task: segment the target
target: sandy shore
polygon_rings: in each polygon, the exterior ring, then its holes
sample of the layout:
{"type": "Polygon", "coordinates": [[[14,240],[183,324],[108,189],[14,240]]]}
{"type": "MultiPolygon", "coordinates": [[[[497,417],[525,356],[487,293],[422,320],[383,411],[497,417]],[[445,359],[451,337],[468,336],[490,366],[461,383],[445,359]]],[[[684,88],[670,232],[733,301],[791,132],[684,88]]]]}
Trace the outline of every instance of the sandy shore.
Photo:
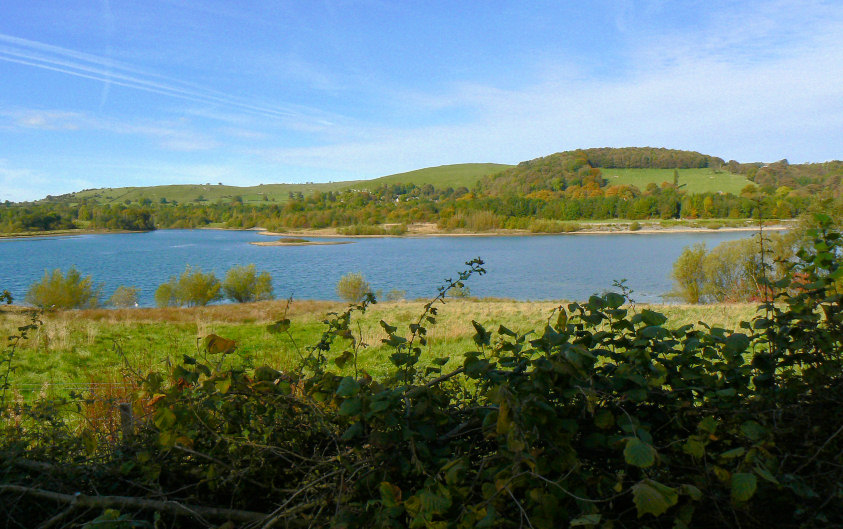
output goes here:
{"type": "MultiPolygon", "coordinates": [[[[749,224],[745,226],[711,228],[703,226],[661,226],[657,223],[641,222],[638,230],[630,230],[630,223],[615,222],[613,223],[582,223],[577,231],[558,233],[535,233],[528,230],[512,229],[500,229],[482,232],[443,231],[434,223],[424,223],[407,225],[407,232],[401,235],[341,235],[336,228],[297,230],[281,232],[261,231],[261,235],[284,237],[301,237],[362,238],[385,237],[485,237],[508,236],[575,235],[638,234],[699,233],[722,232],[758,232],[758,226],[749,224]]],[[[782,222],[772,225],[765,225],[763,229],[769,231],[781,231],[790,229],[792,222],[782,222]]]]}
{"type": "MultiPolygon", "coordinates": [[[[652,223],[645,221],[639,223],[640,229],[630,230],[631,222],[604,222],[592,223],[571,221],[569,223],[580,226],[576,231],[553,233],[538,233],[520,229],[497,229],[484,232],[444,231],[434,223],[419,223],[407,225],[407,232],[401,235],[380,234],[376,235],[343,235],[335,228],[293,230],[280,232],[268,231],[262,228],[235,229],[231,228],[203,227],[195,229],[234,231],[256,231],[262,235],[280,237],[341,238],[425,237],[488,237],[511,236],[632,234],[700,233],[711,232],[758,232],[758,224],[748,224],[744,226],[711,228],[703,226],[662,226],[656,222],[652,223]]],[[[48,232],[35,232],[0,234],[0,240],[6,240],[98,234],[145,233],[136,231],[96,229],[98,230],[64,230],[48,232]]],[[[307,241],[289,242],[269,241],[250,243],[261,246],[292,246],[338,244],[344,244],[339,241],[326,242],[307,241]]],[[[765,231],[781,231],[789,229],[797,221],[793,220],[764,226],[765,231]]],[[[395,225],[383,224],[384,229],[395,225]]]]}

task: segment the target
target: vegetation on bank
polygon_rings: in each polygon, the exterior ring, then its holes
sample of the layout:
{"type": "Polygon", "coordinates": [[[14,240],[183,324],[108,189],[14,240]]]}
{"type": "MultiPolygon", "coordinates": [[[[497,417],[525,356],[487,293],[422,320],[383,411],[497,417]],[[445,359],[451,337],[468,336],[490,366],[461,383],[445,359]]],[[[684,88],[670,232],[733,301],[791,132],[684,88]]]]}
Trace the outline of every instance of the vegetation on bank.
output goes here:
{"type": "MultiPolygon", "coordinates": [[[[213,527],[535,527],[825,527],[842,525],[843,454],[843,297],[838,290],[843,239],[822,219],[793,258],[785,279],[767,285],[770,297],[758,314],[733,331],[707,323],[677,326],[660,312],[630,305],[624,291],[593,296],[586,302],[561,305],[530,331],[472,320],[470,345],[429,354],[434,333],[451,304],[441,305],[451,288],[484,271],[477,259],[404,325],[380,319],[378,336],[364,336],[362,326],[374,308],[371,297],[327,317],[311,346],[296,340],[297,321],[284,311],[265,330],[279,341],[289,343],[300,359],[282,371],[253,354],[237,355],[237,344],[219,333],[205,334],[196,351],[162,368],[128,366],[123,389],[107,395],[125,406],[110,407],[102,392],[4,403],[0,437],[0,493],[5,517],[16,524],[213,527]],[[364,365],[368,342],[378,340],[385,351],[384,374],[371,374],[364,365]]],[[[40,326],[36,323],[3,354],[11,367],[18,349],[40,326]]]]}
{"type": "Polygon", "coordinates": [[[315,187],[307,192],[289,190],[283,199],[244,200],[242,195],[226,193],[210,200],[204,196],[175,198],[143,196],[143,188],[127,190],[126,199],[116,200],[113,191],[97,190],[24,204],[0,203],[0,233],[33,233],[74,228],[136,230],[205,227],[249,228],[259,226],[277,231],[334,228],[348,234],[400,234],[412,223],[436,223],[440,229],[479,232],[501,229],[537,230],[563,221],[626,219],[631,221],[687,219],[791,219],[820,204],[839,211],[843,163],[790,165],[785,161],[768,164],[743,164],[693,152],[646,148],[570,150],[511,166],[467,165],[471,184],[461,184],[464,174],[452,166],[417,171],[361,183],[315,187]]]}

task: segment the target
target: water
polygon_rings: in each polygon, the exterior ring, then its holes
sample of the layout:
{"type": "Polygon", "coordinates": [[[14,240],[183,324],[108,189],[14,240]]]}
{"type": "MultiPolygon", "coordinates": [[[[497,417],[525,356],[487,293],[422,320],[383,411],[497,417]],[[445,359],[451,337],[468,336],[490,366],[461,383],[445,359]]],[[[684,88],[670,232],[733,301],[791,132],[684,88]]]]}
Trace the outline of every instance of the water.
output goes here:
{"type": "Polygon", "coordinates": [[[233,265],[254,263],[258,270],[270,272],[277,297],[304,299],[338,299],[333,289],[342,274],[361,271],[374,289],[387,292],[391,289],[405,290],[408,298],[432,297],[445,278],[455,277],[469,259],[481,257],[489,274],[473,278],[467,283],[472,295],[532,300],[583,299],[611,288],[613,280],[626,279],[636,301],[657,303],[671,287],[670,273],[674,262],[685,246],[704,241],[710,249],[721,242],[753,236],[750,232],[584,235],[555,235],[528,237],[453,237],[333,239],[353,242],[347,245],[264,247],[247,244],[251,241],[267,241],[273,239],[253,231],[193,230],[162,230],[146,233],[91,235],[10,240],[0,240],[0,289],[8,289],[18,302],[22,302],[29,285],[41,278],[46,270],[75,268],[102,284],[106,300],[118,285],[138,287],[141,306],[154,306],[154,290],[172,276],[181,274],[187,264],[215,273],[220,280],[233,265]]]}

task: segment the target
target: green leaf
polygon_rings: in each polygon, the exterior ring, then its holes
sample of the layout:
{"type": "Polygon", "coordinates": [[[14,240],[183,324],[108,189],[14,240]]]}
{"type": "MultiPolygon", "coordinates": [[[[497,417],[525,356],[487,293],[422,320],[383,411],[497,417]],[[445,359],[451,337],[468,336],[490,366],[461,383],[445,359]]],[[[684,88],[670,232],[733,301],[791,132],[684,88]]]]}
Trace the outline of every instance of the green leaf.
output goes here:
{"type": "Polygon", "coordinates": [[[379,489],[382,502],[385,507],[397,507],[401,500],[401,489],[397,486],[385,481],[380,483],[379,489]]]}
{"type": "Polygon", "coordinates": [[[700,458],[704,456],[705,452],[705,444],[695,437],[689,437],[683,445],[682,448],[683,452],[695,458],[700,458]]]}
{"type": "Polygon", "coordinates": [[[359,383],[353,377],[347,376],[349,377],[343,377],[335,393],[339,397],[349,397],[354,395],[358,393],[360,389],[359,383]]]}
{"type": "Polygon", "coordinates": [[[397,329],[397,327],[387,324],[384,320],[380,320],[380,324],[383,329],[388,333],[386,334],[393,334],[397,329]]]}
{"type": "Polygon", "coordinates": [[[693,485],[689,484],[684,484],[680,486],[680,493],[689,496],[693,501],[699,501],[702,497],[702,493],[700,489],[693,485]]]}
{"type": "Polygon", "coordinates": [[[759,464],[754,467],[754,470],[757,475],[761,477],[767,481],[776,485],[780,485],[780,483],[775,477],[768,469],[763,466],[759,464]]]}
{"type": "Polygon", "coordinates": [[[473,337],[474,342],[479,346],[488,345],[490,344],[491,337],[491,333],[485,330],[483,326],[476,321],[472,320],[472,324],[476,331],[476,333],[473,337]]]}
{"type": "Polygon", "coordinates": [[[363,427],[362,423],[358,421],[353,424],[345,431],[341,437],[341,439],[347,441],[355,438],[363,433],[363,427]]]}
{"type": "Polygon", "coordinates": [[[361,400],[358,396],[357,398],[351,398],[343,401],[339,408],[339,414],[343,416],[354,416],[359,414],[362,409],[362,404],[361,400]]]}
{"type": "Polygon", "coordinates": [[[288,331],[291,325],[290,320],[285,318],[267,326],[267,330],[271,333],[282,333],[288,331]]]}
{"type": "Polygon", "coordinates": [[[157,410],[154,415],[153,420],[154,425],[160,430],[165,430],[173,426],[176,421],[176,414],[170,409],[165,407],[157,410]]]}
{"type": "Polygon", "coordinates": [[[733,473],[731,479],[731,497],[734,502],[746,502],[753,496],[757,488],[757,480],[754,474],[748,473],[733,473]]]}
{"type": "Polygon", "coordinates": [[[633,497],[633,501],[636,506],[639,519],[645,514],[651,514],[657,517],[664,513],[672,506],[676,505],[678,501],[678,495],[675,489],[649,479],[645,479],[632,487],[633,497]]]}
{"type": "Polygon", "coordinates": [[[667,317],[662,314],[648,309],[644,309],[641,313],[642,321],[649,326],[661,326],[667,321],[667,317]]]}
{"type": "Polygon", "coordinates": [[[732,352],[737,353],[741,353],[745,351],[749,347],[750,341],[748,337],[744,334],[740,333],[736,333],[731,335],[726,339],[725,344],[726,349],[732,352]]]}
{"type": "Polygon", "coordinates": [[[637,438],[629,438],[624,449],[624,457],[627,463],[634,466],[642,468],[647,468],[653,465],[656,459],[656,451],[653,447],[637,438]]]}
{"type": "Polygon", "coordinates": [[[606,301],[607,306],[611,309],[615,309],[619,307],[623,304],[625,300],[624,296],[618,293],[614,292],[608,292],[604,297],[606,301]]]}
{"type": "Polygon", "coordinates": [[[227,393],[230,388],[232,382],[230,377],[224,377],[226,378],[219,379],[214,381],[214,385],[218,392],[223,394],[227,393]]]}
{"type": "Polygon", "coordinates": [[[606,410],[601,410],[595,415],[594,419],[594,423],[598,428],[603,429],[609,429],[615,424],[615,420],[614,416],[610,411],[606,410]]]}
{"type": "Polygon", "coordinates": [[[717,426],[717,420],[711,416],[707,416],[700,421],[698,428],[701,431],[709,434],[713,434],[716,430],[717,426]]]}
{"type": "Polygon", "coordinates": [[[344,351],[341,355],[334,359],[334,363],[341,369],[349,362],[353,360],[354,356],[351,351],[344,351]]]}
{"type": "Polygon", "coordinates": [[[743,423],[740,428],[742,433],[748,438],[753,441],[758,441],[767,435],[767,429],[754,420],[748,420],[743,423]]]}
{"type": "Polygon", "coordinates": [[[573,527],[592,526],[599,524],[602,518],[602,514],[588,514],[577,517],[569,522],[569,527],[573,527]]]}
{"type": "Polygon", "coordinates": [[[738,447],[721,453],[719,457],[726,459],[731,459],[739,457],[743,455],[746,451],[744,447],[738,447]]]}

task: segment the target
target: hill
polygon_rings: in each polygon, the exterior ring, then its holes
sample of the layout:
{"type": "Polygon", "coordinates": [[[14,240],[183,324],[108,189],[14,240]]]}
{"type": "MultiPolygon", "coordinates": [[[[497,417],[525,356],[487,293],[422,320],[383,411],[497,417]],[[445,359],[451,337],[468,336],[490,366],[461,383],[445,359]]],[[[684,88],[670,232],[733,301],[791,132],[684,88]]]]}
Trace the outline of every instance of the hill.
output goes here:
{"type": "Polygon", "coordinates": [[[324,193],[351,190],[373,190],[384,185],[398,184],[432,185],[438,188],[471,187],[482,177],[502,171],[512,166],[500,164],[469,163],[432,167],[365,180],[321,183],[287,184],[265,184],[247,187],[230,186],[221,184],[195,184],[91,189],[51,198],[60,201],[74,203],[92,200],[99,204],[141,203],[145,201],[152,203],[231,202],[238,197],[244,204],[259,204],[268,202],[283,203],[289,199],[291,193],[307,196],[317,192],[324,193]]]}
{"type": "Polygon", "coordinates": [[[725,162],[720,158],[702,154],[698,152],[645,147],[628,147],[624,148],[600,148],[565,151],[523,162],[498,174],[488,176],[479,183],[479,192],[494,195],[520,194],[524,195],[542,190],[561,191],[573,186],[605,187],[619,185],[633,185],[643,192],[650,183],[658,185],[674,182],[674,171],[678,171],[679,185],[685,184],[684,190],[691,193],[717,192],[738,194],[750,181],[746,177],[727,170],[725,162]]]}

